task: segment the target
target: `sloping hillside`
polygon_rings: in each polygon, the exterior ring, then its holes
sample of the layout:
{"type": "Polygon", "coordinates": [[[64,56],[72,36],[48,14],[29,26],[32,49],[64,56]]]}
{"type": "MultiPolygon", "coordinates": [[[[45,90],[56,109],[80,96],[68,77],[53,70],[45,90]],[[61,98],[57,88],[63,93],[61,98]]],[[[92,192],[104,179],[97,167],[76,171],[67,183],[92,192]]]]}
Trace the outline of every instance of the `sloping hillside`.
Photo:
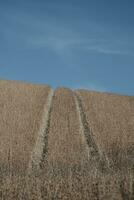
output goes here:
{"type": "Polygon", "coordinates": [[[0,175],[0,199],[24,199],[28,200],[37,199],[41,200],[46,199],[85,199],[89,200],[98,199],[118,199],[116,200],[134,199],[134,105],[134,97],[123,96],[110,94],[93,92],[82,90],[75,91],[65,88],[59,88],[54,91],[48,86],[29,84],[12,81],[0,81],[0,175]]]}
{"type": "Polygon", "coordinates": [[[101,152],[101,150],[107,154],[110,164],[117,169],[130,166],[131,168],[134,163],[134,97],[122,96],[110,94],[92,92],[84,91],[78,91],[81,98],[88,123],[92,129],[92,132],[101,152]]]}
{"type": "Polygon", "coordinates": [[[41,125],[42,115],[44,115],[46,102],[48,94],[49,94],[50,88],[46,86],[41,86],[29,84],[19,83],[12,81],[0,81],[0,159],[0,165],[1,173],[11,174],[18,173],[24,173],[27,166],[29,162],[31,153],[36,142],[39,129],[41,125]]]}

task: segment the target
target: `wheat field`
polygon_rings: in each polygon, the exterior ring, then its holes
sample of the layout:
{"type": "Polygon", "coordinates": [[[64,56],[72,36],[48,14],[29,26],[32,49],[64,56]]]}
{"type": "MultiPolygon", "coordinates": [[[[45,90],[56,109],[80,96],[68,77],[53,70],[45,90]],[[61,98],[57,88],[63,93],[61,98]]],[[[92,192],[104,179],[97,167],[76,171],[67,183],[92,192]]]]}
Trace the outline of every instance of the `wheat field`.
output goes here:
{"type": "Polygon", "coordinates": [[[87,120],[90,126],[92,127],[92,131],[96,141],[99,146],[99,148],[103,150],[108,156],[113,165],[114,166],[118,169],[122,168],[126,166],[126,168],[131,167],[133,166],[134,162],[134,97],[122,96],[111,94],[100,93],[84,91],[79,91],[80,96],[83,100],[83,105],[87,120]]]}
{"type": "Polygon", "coordinates": [[[43,113],[44,108],[50,88],[45,86],[38,86],[30,84],[18,83],[11,81],[0,81],[0,159],[0,169],[1,173],[11,174],[18,173],[24,173],[27,167],[30,157],[32,151],[38,135],[38,131],[43,113]]]}
{"type": "Polygon", "coordinates": [[[0,199],[5,200],[52,200],[56,199],[81,200],[134,200],[134,97],[103,93],[81,90],[73,91],[67,88],[59,88],[53,91],[49,86],[43,85],[30,84],[21,82],[0,80],[0,85],[0,199]]]}

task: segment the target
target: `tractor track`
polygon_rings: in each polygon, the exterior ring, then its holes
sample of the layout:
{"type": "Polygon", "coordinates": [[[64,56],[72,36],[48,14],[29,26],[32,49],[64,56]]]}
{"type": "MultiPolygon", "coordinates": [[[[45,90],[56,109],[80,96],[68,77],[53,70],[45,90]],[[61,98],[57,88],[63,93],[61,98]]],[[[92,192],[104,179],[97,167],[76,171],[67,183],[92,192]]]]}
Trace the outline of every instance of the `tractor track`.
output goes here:
{"type": "Polygon", "coordinates": [[[76,106],[77,111],[79,116],[79,120],[81,132],[82,132],[85,138],[88,148],[88,156],[90,161],[95,161],[100,169],[105,170],[109,168],[109,163],[108,159],[105,154],[101,152],[94,138],[94,136],[91,128],[86,118],[86,115],[83,108],[82,98],[79,92],[78,91],[74,91],[74,95],[76,106]]]}
{"type": "Polygon", "coordinates": [[[48,140],[49,129],[50,125],[50,121],[52,109],[52,105],[54,93],[54,91],[52,88],[48,96],[47,102],[44,107],[44,110],[42,118],[41,125],[39,130],[38,135],[35,146],[32,152],[31,158],[29,163],[28,172],[29,173],[34,173],[38,172],[41,167],[41,163],[45,161],[47,158],[48,140]]]}

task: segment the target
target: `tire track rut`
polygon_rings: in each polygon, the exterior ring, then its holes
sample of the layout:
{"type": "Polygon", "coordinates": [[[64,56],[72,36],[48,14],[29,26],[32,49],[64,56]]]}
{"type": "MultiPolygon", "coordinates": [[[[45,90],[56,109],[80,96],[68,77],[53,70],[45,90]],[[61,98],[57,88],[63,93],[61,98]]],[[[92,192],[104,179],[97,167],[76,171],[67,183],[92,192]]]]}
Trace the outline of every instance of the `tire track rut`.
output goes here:
{"type": "Polygon", "coordinates": [[[39,130],[38,135],[35,146],[33,150],[29,164],[28,171],[28,173],[34,173],[38,172],[38,171],[41,167],[41,163],[45,161],[47,158],[47,154],[48,138],[50,123],[51,114],[52,110],[52,105],[54,93],[54,91],[52,88],[51,91],[49,93],[46,105],[44,106],[44,110],[42,118],[41,125],[39,130]]]}
{"type": "Polygon", "coordinates": [[[88,122],[87,123],[86,115],[84,111],[83,106],[82,99],[78,91],[74,91],[74,95],[76,106],[77,111],[79,116],[80,126],[82,132],[86,140],[87,146],[88,146],[88,150],[89,160],[91,161],[95,161],[100,169],[103,170],[105,170],[109,168],[109,164],[108,159],[100,150],[94,139],[93,133],[91,128],[88,122]]]}

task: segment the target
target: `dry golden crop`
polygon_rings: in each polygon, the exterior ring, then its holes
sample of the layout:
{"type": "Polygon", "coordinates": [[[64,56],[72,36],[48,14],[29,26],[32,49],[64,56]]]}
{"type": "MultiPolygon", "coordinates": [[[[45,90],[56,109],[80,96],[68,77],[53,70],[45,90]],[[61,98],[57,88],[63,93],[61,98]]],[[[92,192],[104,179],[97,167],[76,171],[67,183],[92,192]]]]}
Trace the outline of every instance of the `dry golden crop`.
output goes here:
{"type": "Polygon", "coordinates": [[[79,93],[81,97],[83,103],[83,107],[88,123],[92,130],[92,133],[100,149],[107,154],[110,159],[112,159],[113,164],[118,168],[122,168],[126,166],[126,168],[134,166],[134,97],[126,96],[122,96],[118,95],[85,91],[80,90],[79,93]]]}
{"type": "Polygon", "coordinates": [[[21,83],[13,81],[0,81],[0,199],[5,200],[57,200],[61,199],[76,200],[133,200],[134,198],[134,111],[134,97],[122,96],[111,94],[91,92],[82,90],[75,91],[65,88],[59,88],[54,91],[48,86],[21,83]]]}
{"type": "Polygon", "coordinates": [[[54,166],[58,165],[58,161],[65,165],[67,168],[80,164],[84,165],[83,164],[87,159],[88,153],[87,155],[86,143],[82,133],[81,134],[79,123],[78,115],[75,104],[72,91],[68,89],[65,89],[61,88],[63,89],[58,89],[55,93],[53,101],[53,111],[51,115],[51,119],[49,132],[48,141],[48,162],[54,166]]]}
{"type": "Polygon", "coordinates": [[[30,84],[18,83],[14,81],[0,81],[0,169],[1,173],[9,174],[20,173],[24,173],[28,165],[30,157],[38,136],[38,130],[41,124],[41,120],[46,102],[47,98],[50,88],[46,86],[38,86],[30,84]]]}

